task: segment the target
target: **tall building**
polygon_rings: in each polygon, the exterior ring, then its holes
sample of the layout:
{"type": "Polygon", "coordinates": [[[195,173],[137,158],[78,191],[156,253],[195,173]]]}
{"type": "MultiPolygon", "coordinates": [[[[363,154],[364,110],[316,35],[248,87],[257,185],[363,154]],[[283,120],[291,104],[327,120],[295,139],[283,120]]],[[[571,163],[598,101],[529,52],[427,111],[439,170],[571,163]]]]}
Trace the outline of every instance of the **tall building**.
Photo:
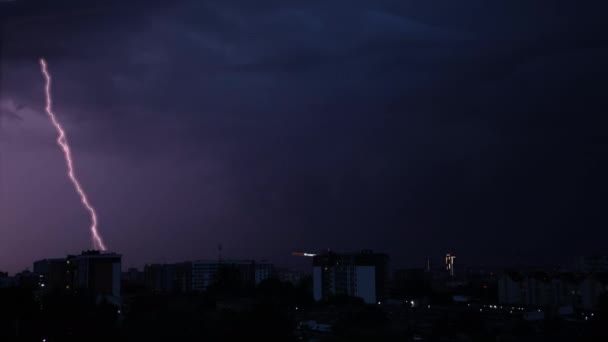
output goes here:
{"type": "Polygon", "coordinates": [[[47,290],[52,291],[68,289],[71,283],[71,279],[69,279],[68,265],[65,258],[54,258],[50,259],[45,259],[34,262],[33,267],[33,271],[39,276],[39,286],[44,288],[47,290]]]}
{"type": "Polygon", "coordinates": [[[93,294],[98,302],[104,299],[114,304],[119,305],[121,296],[120,292],[121,280],[121,255],[114,253],[104,253],[97,251],[87,251],[77,255],[69,255],[66,259],[66,263],[71,276],[71,288],[75,291],[84,292],[93,294]]]}
{"type": "Polygon", "coordinates": [[[453,277],[454,275],[454,260],[456,257],[455,255],[447,254],[446,255],[445,261],[446,265],[446,269],[449,275],[453,277]]]}
{"type": "Polygon", "coordinates": [[[37,287],[48,291],[65,290],[92,295],[98,303],[104,300],[120,306],[121,292],[120,294],[121,280],[121,255],[114,253],[107,253],[96,251],[85,251],[78,255],[69,255],[65,258],[59,258],[45,259],[34,262],[34,271],[37,281],[37,287]]]}
{"type": "Polygon", "coordinates": [[[364,250],[360,253],[346,254],[340,254],[329,252],[323,254],[319,254],[313,257],[313,292],[315,301],[325,300],[335,295],[348,295],[362,298],[365,303],[376,303],[385,299],[387,295],[388,271],[388,258],[387,254],[375,253],[369,250],[364,250]]]}

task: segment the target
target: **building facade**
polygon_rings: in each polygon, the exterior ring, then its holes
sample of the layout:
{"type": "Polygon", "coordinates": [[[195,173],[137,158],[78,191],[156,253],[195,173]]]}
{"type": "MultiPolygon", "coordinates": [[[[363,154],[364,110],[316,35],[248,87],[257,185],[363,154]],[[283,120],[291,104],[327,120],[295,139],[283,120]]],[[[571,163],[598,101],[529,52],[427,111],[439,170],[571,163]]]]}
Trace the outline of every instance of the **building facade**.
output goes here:
{"type": "Polygon", "coordinates": [[[597,273],[608,272],[608,256],[603,256],[595,255],[593,256],[583,256],[578,258],[577,263],[577,268],[579,272],[588,273],[597,273]]]}
{"type": "Polygon", "coordinates": [[[582,308],[586,310],[595,310],[599,309],[600,303],[603,297],[608,296],[608,273],[601,273],[599,274],[593,274],[589,275],[581,282],[580,286],[581,300],[582,308]]]}
{"type": "Polygon", "coordinates": [[[175,286],[174,275],[173,277],[174,271],[173,273],[174,268],[172,264],[148,264],[144,266],[144,282],[147,289],[153,292],[174,292],[175,286]]]}
{"type": "Polygon", "coordinates": [[[144,266],[144,274],[145,284],[147,288],[155,292],[188,292],[193,291],[198,292],[207,290],[213,283],[219,270],[224,266],[229,266],[237,268],[244,287],[252,287],[257,285],[264,280],[270,278],[273,274],[274,267],[272,263],[265,261],[241,260],[227,260],[223,261],[213,260],[199,260],[195,261],[170,264],[153,264],[144,266]]]}
{"type": "Polygon", "coordinates": [[[119,306],[121,297],[121,256],[115,253],[102,253],[98,251],[88,251],[78,255],[72,256],[68,256],[66,260],[70,279],[72,284],[71,287],[74,291],[86,292],[94,295],[98,303],[104,300],[119,306]]]}
{"type": "Polygon", "coordinates": [[[114,253],[104,253],[97,251],[86,251],[78,255],[69,255],[65,258],[61,258],[45,259],[34,262],[34,272],[37,282],[36,286],[42,290],[49,291],[65,290],[77,293],[84,293],[93,296],[98,303],[104,300],[116,305],[120,305],[121,295],[121,255],[114,253]]]}
{"type": "Polygon", "coordinates": [[[523,304],[522,291],[522,276],[516,273],[509,272],[502,275],[498,280],[498,300],[500,304],[505,304],[518,305],[523,304]]]}
{"type": "Polygon", "coordinates": [[[192,262],[192,290],[197,291],[203,291],[208,289],[215,279],[218,271],[222,266],[231,266],[238,269],[244,286],[255,286],[264,280],[270,278],[273,274],[274,269],[273,264],[267,261],[239,260],[226,260],[222,261],[214,260],[198,260],[192,262]]]}
{"type": "MultiPolygon", "coordinates": [[[[562,273],[550,274],[543,272],[532,272],[527,274],[523,274],[515,272],[506,272],[499,277],[498,284],[498,295],[499,303],[504,304],[519,305],[537,307],[559,307],[568,306],[574,308],[582,308],[584,305],[583,291],[586,287],[585,282],[588,279],[596,279],[593,276],[583,279],[580,274],[568,273],[562,273]]],[[[597,287],[591,286],[587,289],[594,289],[597,287]]],[[[589,298],[594,297],[589,294],[589,298]]],[[[593,298],[588,301],[593,302],[593,298]]]]}
{"type": "Polygon", "coordinates": [[[44,288],[49,291],[54,291],[68,289],[71,284],[71,279],[69,279],[68,265],[65,258],[54,258],[50,259],[45,259],[34,262],[33,267],[33,271],[39,276],[39,286],[44,288]]]}
{"type": "Polygon", "coordinates": [[[316,301],[326,300],[336,295],[347,295],[361,298],[366,303],[370,304],[380,302],[386,298],[387,294],[388,272],[387,273],[388,261],[388,257],[386,254],[374,253],[368,250],[365,250],[360,253],[350,254],[339,254],[331,252],[316,255],[313,259],[313,294],[316,301]]]}

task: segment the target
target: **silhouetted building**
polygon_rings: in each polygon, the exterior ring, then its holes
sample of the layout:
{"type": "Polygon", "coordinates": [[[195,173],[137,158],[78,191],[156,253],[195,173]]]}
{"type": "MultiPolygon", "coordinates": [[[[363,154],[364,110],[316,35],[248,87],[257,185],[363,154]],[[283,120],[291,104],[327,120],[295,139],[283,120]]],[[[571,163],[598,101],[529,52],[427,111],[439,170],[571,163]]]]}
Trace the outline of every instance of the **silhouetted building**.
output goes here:
{"type": "Polygon", "coordinates": [[[33,267],[34,272],[39,276],[39,286],[49,291],[68,289],[72,283],[72,281],[66,258],[54,258],[52,259],[45,259],[34,262],[33,267]]]}
{"type": "Polygon", "coordinates": [[[152,264],[144,266],[144,278],[145,286],[150,290],[154,292],[173,292],[175,288],[174,283],[173,271],[174,269],[172,265],[168,264],[152,264]]]}
{"type": "Polygon", "coordinates": [[[518,305],[523,304],[522,289],[522,283],[523,277],[521,274],[514,272],[507,272],[500,277],[498,281],[498,299],[500,304],[507,304],[518,305]]]}
{"type": "Polygon", "coordinates": [[[87,251],[77,255],[71,255],[66,258],[66,264],[71,276],[71,283],[70,288],[78,292],[85,292],[95,296],[97,302],[104,300],[114,304],[119,305],[121,296],[120,292],[121,282],[121,255],[114,253],[104,253],[97,251],[87,251]]]}
{"type": "MultiPolygon", "coordinates": [[[[503,273],[498,281],[498,295],[499,303],[504,304],[519,305],[541,307],[556,307],[569,306],[573,308],[580,308],[583,304],[582,292],[584,287],[583,280],[579,275],[572,273],[562,273],[550,274],[543,272],[531,272],[527,274],[512,271],[503,273]]],[[[588,298],[592,298],[594,296],[589,294],[588,298]]],[[[594,279],[591,275],[588,279],[594,279]]],[[[595,299],[589,299],[592,303],[595,299]]],[[[596,288],[592,285],[591,290],[596,288]]]]}
{"type": "Polygon", "coordinates": [[[218,271],[223,266],[234,266],[238,271],[244,286],[255,286],[265,279],[270,278],[273,273],[273,265],[266,261],[240,260],[226,260],[220,261],[198,260],[197,261],[168,264],[158,264],[146,265],[144,268],[144,278],[146,287],[151,290],[157,292],[179,292],[202,291],[206,291],[214,281],[218,271]]]}
{"type": "Polygon", "coordinates": [[[0,272],[0,288],[10,288],[15,286],[15,279],[14,277],[10,277],[7,272],[0,272]]]}
{"type": "Polygon", "coordinates": [[[446,266],[446,270],[451,277],[455,276],[454,275],[454,261],[456,257],[455,255],[447,254],[446,253],[445,262],[446,266]]]}
{"type": "Polygon", "coordinates": [[[393,274],[393,278],[391,283],[393,296],[397,298],[419,298],[430,294],[431,288],[432,275],[424,269],[401,269],[395,271],[393,274]]]}
{"type": "Polygon", "coordinates": [[[522,297],[526,306],[549,306],[552,302],[552,289],[550,276],[546,273],[542,272],[534,272],[524,277],[523,281],[524,287],[523,285],[522,297]]]}
{"type": "Polygon", "coordinates": [[[288,269],[286,268],[278,268],[280,269],[275,269],[274,275],[275,273],[276,278],[283,282],[288,282],[294,285],[298,285],[303,277],[303,276],[302,272],[297,271],[288,269]]]}
{"type": "Polygon", "coordinates": [[[14,280],[17,287],[29,289],[36,289],[40,287],[39,279],[38,275],[26,269],[26,270],[15,274],[14,280]]]}
{"type": "Polygon", "coordinates": [[[362,298],[365,303],[376,303],[383,300],[387,297],[387,289],[388,275],[387,271],[388,263],[388,258],[387,254],[375,253],[369,250],[365,250],[360,253],[350,254],[341,254],[330,252],[319,254],[313,257],[313,293],[315,301],[325,300],[335,295],[348,295],[362,298]]]}
{"type": "Polygon", "coordinates": [[[258,285],[262,281],[271,277],[274,269],[273,264],[267,261],[239,260],[224,260],[220,261],[202,260],[192,261],[192,289],[195,291],[204,291],[212,284],[220,267],[223,266],[232,266],[238,269],[244,286],[251,287],[258,285]]]}
{"type": "Polygon", "coordinates": [[[581,282],[580,287],[581,300],[582,304],[582,308],[586,310],[597,310],[600,302],[600,297],[608,295],[608,273],[599,273],[597,274],[592,274],[588,276],[581,282]]]}
{"type": "Polygon", "coordinates": [[[578,258],[577,263],[577,268],[579,272],[590,273],[597,273],[608,272],[608,256],[601,256],[595,255],[593,256],[583,256],[578,258]]]}
{"type": "Polygon", "coordinates": [[[183,293],[189,292],[193,290],[192,285],[192,270],[193,270],[191,262],[180,262],[172,265],[173,287],[174,291],[178,292],[183,293]]]}
{"type": "Polygon", "coordinates": [[[129,268],[127,271],[122,273],[122,279],[121,279],[124,285],[129,286],[144,286],[145,282],[144,281],[144,272],[143,272],[136,268],[129,268]]]}
{"type": "Polygon", "coordinates": [[[570,306],[574,308],[578,308],[582,306],[581,287],[583,279],[578,275],[571,273],[561,273],[552,277],[553,297],[553,306],[570,306]]]}

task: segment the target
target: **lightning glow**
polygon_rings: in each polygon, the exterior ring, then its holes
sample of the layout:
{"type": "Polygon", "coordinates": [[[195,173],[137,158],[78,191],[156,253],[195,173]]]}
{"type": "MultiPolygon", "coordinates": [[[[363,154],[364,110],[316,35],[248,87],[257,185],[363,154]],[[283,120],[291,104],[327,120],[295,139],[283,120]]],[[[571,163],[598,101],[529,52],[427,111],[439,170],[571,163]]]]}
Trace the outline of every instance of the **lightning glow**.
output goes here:
{"type": "Polygon", "coordinates": [[[97,227],[98,223],[96,211],[89,201],[86,194],[77,178],[74,170],[72,156],[70,147],[68,143],[66,133],[54,114],[52,107],[51,86],[52,80],[45,61],[42,57],[40,60],[41,70],[45,79],[45,85],[46,105],[45,109],[52,123],[56,129],[58,134],[57,143],[60,146],[64,153],[69,178],[73,184],[77,193],[80,197],[82,204],[90,214],[91,224],[90,228],[92,237],[93,248],[99,250],[105,251],[106,247],[98,231],[97,227]]]}

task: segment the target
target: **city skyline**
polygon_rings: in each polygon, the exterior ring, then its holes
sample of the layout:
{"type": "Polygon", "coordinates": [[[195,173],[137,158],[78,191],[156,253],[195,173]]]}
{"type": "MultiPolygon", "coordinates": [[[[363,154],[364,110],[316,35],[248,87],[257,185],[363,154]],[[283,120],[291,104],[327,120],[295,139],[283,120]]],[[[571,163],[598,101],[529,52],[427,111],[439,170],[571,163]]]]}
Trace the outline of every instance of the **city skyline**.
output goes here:
{"type": "Polygon", "coordinates": [[[302,262],[289,256],[292,251],[355,251],[367,248],[391,255],[391,261],[424,268],[426,258],[454,252],[464,264],[548,263],[559,257],[566,262],[584,254],[605,253],[605,195],[608,191],[605,118],[606,45],[601,5],[574,6],[571,2],[557,1],[551,6],[522,6],[506,0],[490,4],[480,0],[426,4],[411,2],[265,2],[257,6],[237,1],[111,1],[32,1],[0,3],[0,271],[16,272],[49,255],[65,255],[89,248],[88,218],[65,175],[65,163],[55,144],[56,134],[44,114],[44,86],[37,60],[44,56],[53,70],[54,110],[68,133],[79,176],[99,214],[99,228],[110,250],[123,254],[126,266],[142,266],[146,263],[216,258],[219,243],[232,258],[268,259],[279,265],[295,265],[302,262]]]}

